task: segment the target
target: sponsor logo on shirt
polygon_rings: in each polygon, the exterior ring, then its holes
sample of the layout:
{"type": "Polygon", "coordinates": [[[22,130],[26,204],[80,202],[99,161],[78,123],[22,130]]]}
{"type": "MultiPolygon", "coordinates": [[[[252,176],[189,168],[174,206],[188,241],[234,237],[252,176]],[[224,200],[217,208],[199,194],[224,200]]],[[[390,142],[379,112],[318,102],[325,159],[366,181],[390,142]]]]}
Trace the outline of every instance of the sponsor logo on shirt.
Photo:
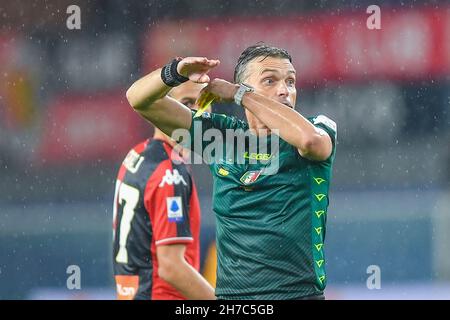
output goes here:
{"type": "Polygon", "coordinates": [[[116,275],[115,278],[116,282],[116,286],[117,296],[119,300],[132,300],[136,294],[138,290],[139,286],[139,277],[136,275],[116,275]]]}
{"type": "Polygon", "coordinates": [[[271,156],[271,154],[259,153],[251,153],[245,152],[244,154],[244,158],[248,159],[257,160],[261,160],[266,161],[270,160],[271,156]]]}
{"type": "Polygon", "coordinates": [[[182,200],[180,196],[175,196],[177,197],[168,197],[166,198],[167,210],[167,214],[169,222],[182,222],[184,219],[183,213],[182,200]]]}
{"type": "Polygon", "coordinates": [[[171,170],[167,169],[165,174],[160,184],[159,183],[159,187],[163,187],[165,184],[172,185],[177,185],[181,183],[186,186],[187,186],[187,184],[183,177],[180,175],[177,169],[174,169],[172,173],[171,170]]]}
{"type": "Polygon", "coordinates": [[[222,176],[227,176],[229,175],[229,171],[225,170],[224,168],[220,168],[218,171],[218,174],[222,176]]]}

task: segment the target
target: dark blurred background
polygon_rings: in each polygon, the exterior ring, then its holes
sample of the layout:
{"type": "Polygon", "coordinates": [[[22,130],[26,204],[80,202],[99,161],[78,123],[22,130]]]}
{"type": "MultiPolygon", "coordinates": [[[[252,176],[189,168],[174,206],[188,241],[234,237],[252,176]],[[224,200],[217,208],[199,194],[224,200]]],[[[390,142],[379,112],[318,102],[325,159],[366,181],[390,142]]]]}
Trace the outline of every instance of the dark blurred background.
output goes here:
{"type": "MultiPolygon", "coordinates": [[[[112,204],[116,174],[122,160],[130,148],[152,134],[152,128],[135,114],[125,100],[125,90],[137,79],[176,56],[194,55],[220,59],[222,63],[211,75],[231,80],[234,64],[244,48],[259,41],[286,48],[291,54],[299,76],[297,109],[306,116],[325,114],[338,123],[338,148],[331,194],[326,245],[329,298],[450,298],[450,1],[308,1],[304,0],[228,1],[195,0],[159,1],[80,0],[76,1],[0,1],[0,6],[0,299],[114,298],[114,290],[111,266],[112,204]],[[69,290],[66,286],[68,265],[78,265],[81,270],[82,290],[69,290]],[[78,5],[81,11],[81,30],[69,30],[66,25],[68,5],[78,5]],[[368,5],[381,7],[381,30],[369,30],[366,25],[368,5]],[[366,286],[369,265],[381,267],[381,290],[369,290],[366,286]]],[[[211,177],[206,166],[196,165],[194,169],[203,208],[202,241],[202,259],[214,236],[214,216],[211,209],[211,177]]],[[[243,116],[242,110],[233,105],[220,105],[214,111],[243,116]]]]}

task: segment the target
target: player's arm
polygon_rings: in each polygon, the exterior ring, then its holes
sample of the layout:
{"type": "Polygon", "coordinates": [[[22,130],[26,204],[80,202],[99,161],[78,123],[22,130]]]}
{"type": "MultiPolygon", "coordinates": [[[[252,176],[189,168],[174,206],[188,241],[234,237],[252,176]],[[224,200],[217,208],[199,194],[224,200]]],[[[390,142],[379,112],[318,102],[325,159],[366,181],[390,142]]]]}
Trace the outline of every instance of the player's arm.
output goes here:
{"type": "Polygon", "coordinates": [[[330,137],[325,130],[316,127],[307,119],[295,110],[281,103],[254,92],[251,92],[244,95],[241,105],[251,112],[263,123],[271,130],[277,129],[281,138],[298,149],[301,156],[308,159],[318,161],[326,160],[332,154],[332,142],[330,137]]]}
{"type": "MultiPolygon", "coordinates": [[[[252,113],[271,130],[279,130],[279,134],[281,138],[298,149],[299,153],[304,157],[311,160],[321,161],[325,160],[331,155],[332,149],[332,142],[330,136],[322,129],[316,127],[298,112],[291,108],[283,104],[255,92],[248,92],[243,97],[241,104],[252,113]]],[[[239,86],[220,79],[214,79],[203,89],[199,100],[204,96],[208,94],[213,94],[225,101],[232,101],[239,86]]]]}
{"type": "Polygon", "coordinates": [[[186,171],[176,172],[180,178],[179,182],[168,183],[165,178],[175,174],[170,160],[164,160],[157,168],[148,181],[144,194],[144,203],[151,221],[159,268],[158,275],[189,299],[215,299],[214,290],[193,266],[189,264],[185,257],[186,246],[194,242],[197,235],[192,233],[192,227],[195,222],[193,218],[194,214],[191,210],[190,203],[192,192],[192,181],[186,171]]]}
{"type": "MultiPolygon", "coordinates": [[[[180,128],[189,129],[191,124],[192,119],[190,109],[167,95],[172,87],[166,84],[161,77],[161,67],[133,83],[126,93],[127,99],[132,107],[143,117],[149,121],[165,133],[170,136],[173,130],[180,128]]],[[[181,60],[178,64],[176,69],[179,75],[189,78],[189,80],[201,83],[209,82],[208,72],[220,63],[218,60],[211,60],[199,57],[188,57],[181,60]]]]}
{"type": "Polygon", "coordinates": [[[161,245],[157,246],[158,272],[159,277],[166,281],[176,289],[184,296],[188,299],[199,300],[215,299],[214,288],[203,278],[201,274],[197,271],[185,260],[184,256],[186,248],[186,245],[182,244],[170,244],[168,245],[161,245]]]}

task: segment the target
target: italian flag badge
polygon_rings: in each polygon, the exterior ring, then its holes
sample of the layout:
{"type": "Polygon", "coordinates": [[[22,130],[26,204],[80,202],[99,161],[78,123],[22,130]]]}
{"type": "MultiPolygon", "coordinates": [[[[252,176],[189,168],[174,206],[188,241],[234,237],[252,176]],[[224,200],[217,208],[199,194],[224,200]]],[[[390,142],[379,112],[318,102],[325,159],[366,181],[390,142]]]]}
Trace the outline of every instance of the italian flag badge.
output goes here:
{"type": "Polygon", "coordinates": [[[256,181],[259,177],[261,173],[261,170],[256,170],[258,171],[247,171],[240,179],[241,182],[245,185],[251,184],[252,183],[256,181]]]}

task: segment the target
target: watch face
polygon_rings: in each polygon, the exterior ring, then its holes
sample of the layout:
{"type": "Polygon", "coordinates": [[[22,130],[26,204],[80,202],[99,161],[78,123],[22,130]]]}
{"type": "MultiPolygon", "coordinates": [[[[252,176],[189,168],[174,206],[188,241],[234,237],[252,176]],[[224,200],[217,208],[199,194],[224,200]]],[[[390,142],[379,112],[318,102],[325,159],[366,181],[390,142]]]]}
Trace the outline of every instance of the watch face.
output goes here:
{"type": "Polygon", "coordinates": [[[243,97],[245,93],[254,91],[254,88],[250,86],[243,83],[241,83],[239,88],[236,93],[234,97],[235,102],[237,105],[241,105],[241,102],[243,97]]]}

